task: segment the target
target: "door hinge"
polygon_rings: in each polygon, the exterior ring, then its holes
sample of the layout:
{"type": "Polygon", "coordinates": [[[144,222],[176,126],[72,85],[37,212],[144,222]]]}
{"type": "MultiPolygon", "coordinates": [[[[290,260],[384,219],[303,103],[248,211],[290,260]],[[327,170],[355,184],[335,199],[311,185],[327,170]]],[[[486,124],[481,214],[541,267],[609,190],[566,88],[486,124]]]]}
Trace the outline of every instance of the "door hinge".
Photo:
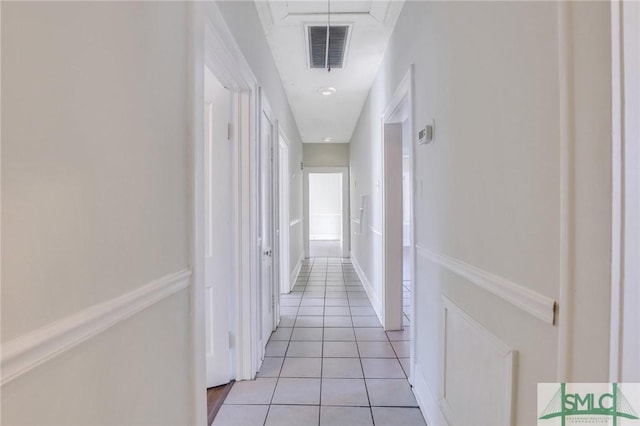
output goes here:
{"type": "Polygon", "coordinates": [[[228,141],[230,141],[232,140],[233,132],[233,125],[232,123],[228,123],[227,130],[227,137],[228,141]]]}

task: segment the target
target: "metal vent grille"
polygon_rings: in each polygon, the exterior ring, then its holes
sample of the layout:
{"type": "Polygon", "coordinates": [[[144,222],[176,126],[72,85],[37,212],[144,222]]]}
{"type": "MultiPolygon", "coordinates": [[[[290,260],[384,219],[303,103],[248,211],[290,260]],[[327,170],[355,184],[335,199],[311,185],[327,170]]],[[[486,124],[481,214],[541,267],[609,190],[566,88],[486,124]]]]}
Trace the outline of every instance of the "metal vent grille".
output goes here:
{"type": "MultiPolygon", "coordinates": [[[[327,68],[326,59],[327,26],[308,26],[309,46],[309,63],[311,68],[327,68]]],[[[349,26],[330,26],[329,34],[328,65],[331,68],[342,68],[343,64],[349,26]]]]}

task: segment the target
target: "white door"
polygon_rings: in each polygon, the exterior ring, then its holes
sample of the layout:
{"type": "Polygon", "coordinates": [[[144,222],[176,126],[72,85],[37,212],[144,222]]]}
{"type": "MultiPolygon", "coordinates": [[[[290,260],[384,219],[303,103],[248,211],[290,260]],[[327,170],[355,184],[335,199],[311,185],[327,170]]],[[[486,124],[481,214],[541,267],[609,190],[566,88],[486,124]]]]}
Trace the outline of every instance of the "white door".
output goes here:
{"type": "Polygon", "coordinates": [[[274,226],[273,161],[273,151],[274,121],[264,100],[261,113],[260,128],[260,232],[261,260],[261,274],[260,278],[261,312],[260,318],[261,324],[261,348],[264,348],[274,328],[276,318],[275,312],[274,269],[273,255],[274,251],[274,240],[273,236],[274,226]]]}
{"type": "Polygon", "coordinates": [[[232,245],[231,222],[233,213],[231,209],[231,171],[230,163],[231,149],[228,139],[228,131],[230,100],[230,93],[207,70],[205,84],[205,109],[204,186],[204,241],[206,341],[206,371],[208,388],[230,382],[231,376],[231,365],[229,339],[229,312],[232,276],[232,245]]]}

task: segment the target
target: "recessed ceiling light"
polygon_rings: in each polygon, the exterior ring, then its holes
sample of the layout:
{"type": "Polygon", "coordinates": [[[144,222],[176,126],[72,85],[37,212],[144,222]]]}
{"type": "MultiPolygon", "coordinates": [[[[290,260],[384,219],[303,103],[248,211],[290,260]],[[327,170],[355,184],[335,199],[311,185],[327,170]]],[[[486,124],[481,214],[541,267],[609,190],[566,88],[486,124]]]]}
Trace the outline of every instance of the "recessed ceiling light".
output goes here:
{"type": "Polygon", "coordinates": [[[335,93],[336,91],[337,90],[333,87],[322,87],[318,89],[318,92],[325,96],[329,96],[335,93]]]}
{"type": "Polygon", "coordinates": [[[325,142],[331,142],[332,140],[332,138],[330,137],[324,137],[323,140],[325,142]]]}

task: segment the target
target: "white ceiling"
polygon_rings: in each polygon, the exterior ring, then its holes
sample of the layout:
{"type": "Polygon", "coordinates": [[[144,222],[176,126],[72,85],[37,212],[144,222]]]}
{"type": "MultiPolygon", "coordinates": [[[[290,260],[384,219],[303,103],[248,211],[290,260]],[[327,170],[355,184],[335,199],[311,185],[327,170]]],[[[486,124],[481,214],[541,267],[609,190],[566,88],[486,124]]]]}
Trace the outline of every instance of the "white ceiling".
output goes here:
{"type": "Polygon", "coordinates": [[[333,68],[330,73],[323,69],[310,69],[308,65],[305,24],[327,24],[327,1],[300,0],[292,1],[256,0],[256,6],[302,138],[304,143],[322,143],[327,136],[334,143],[345,143],[349,142],[367,96],[376,74],[393,28],[405,0],[369,0],[361,1],[331,0],[331,24],[351,24],[343,69],[333,68]],[[317,89],[328,86],[335,87],[336,93],[330,96],[322,96],[317,89]]]}

